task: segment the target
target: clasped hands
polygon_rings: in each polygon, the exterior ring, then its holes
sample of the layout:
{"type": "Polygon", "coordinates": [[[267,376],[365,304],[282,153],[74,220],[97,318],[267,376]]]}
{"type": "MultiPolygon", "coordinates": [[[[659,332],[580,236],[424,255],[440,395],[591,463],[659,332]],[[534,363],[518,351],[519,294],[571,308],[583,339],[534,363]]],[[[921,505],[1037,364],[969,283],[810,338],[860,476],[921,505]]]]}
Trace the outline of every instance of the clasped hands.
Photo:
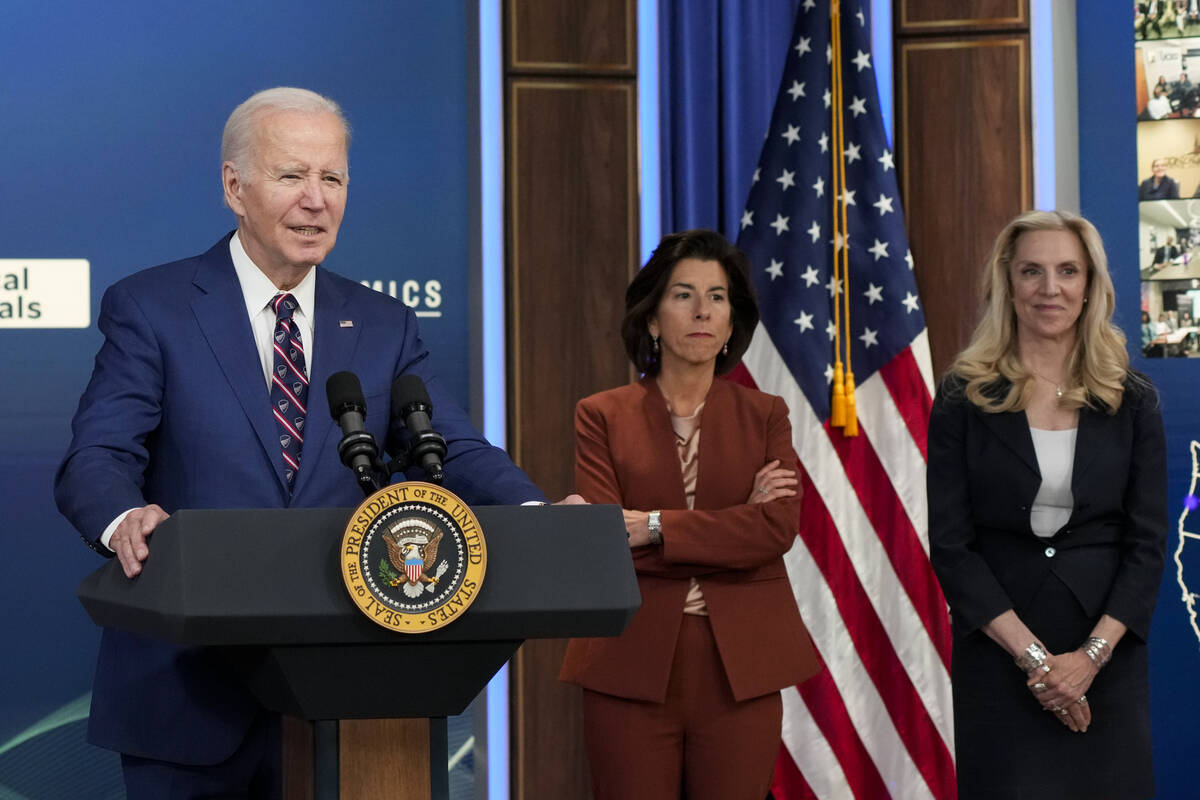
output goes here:
{"type": "Polygon", "coordinates": [[[1091,723],[1092,713],[1085,694],[1098,672],[1098,666],[1080,649],[1057,655],[1047,655],[1043,666],[1039,666],[1027,673],[1027,686],[1044,709],[1052,714],[1061,722],[1075,732],[1085,732],[1091,723]]]}

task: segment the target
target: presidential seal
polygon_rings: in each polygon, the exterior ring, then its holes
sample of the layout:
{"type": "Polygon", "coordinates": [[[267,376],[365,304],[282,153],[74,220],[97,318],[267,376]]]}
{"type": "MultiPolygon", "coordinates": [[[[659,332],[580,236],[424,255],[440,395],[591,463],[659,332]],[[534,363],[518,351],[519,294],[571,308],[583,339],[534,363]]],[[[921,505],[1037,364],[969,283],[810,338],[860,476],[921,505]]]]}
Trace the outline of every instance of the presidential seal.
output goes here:
{"type": "Polygon", "coordinates": [[[404,633],[419,634],[435,630],[458,619],[478,595],[486,570],[486,546],[477,518],[463,501],[442,487],[420,481],[393,484],[371,495],[353,512],[344,534],[340,554],[343,579],[352,601],[369,619],[386,628],[404,633]]]}

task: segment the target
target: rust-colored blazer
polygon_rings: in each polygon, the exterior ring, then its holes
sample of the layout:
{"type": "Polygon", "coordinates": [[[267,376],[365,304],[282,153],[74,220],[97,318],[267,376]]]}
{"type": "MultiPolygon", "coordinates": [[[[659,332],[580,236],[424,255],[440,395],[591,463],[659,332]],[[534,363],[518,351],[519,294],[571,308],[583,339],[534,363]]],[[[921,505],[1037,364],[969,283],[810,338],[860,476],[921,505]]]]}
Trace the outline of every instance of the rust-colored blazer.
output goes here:
{"type": "Polygon", "coordinates": [[[619,504],[631,510],[662,510],[663,545],[634,548],[633,555],[643,604],[621,637],[571,640],[559,679],[619,697],[664,702],[690,577],[696,577],[705,598],[711,626],[734,697],[739,701],[764,695],[803,681],[818,670],[818,660],[796,605],[782,558],[798,534],[800,495],[762,504],[747,504],[756,471],[775,458],[789,469],[798,469],[784,400],[719,379],[713,382],[701,416],[698,475],[693,510],[687,510],[680,466],[668,409],[655,381],[651,378],[580,400],[576,410],[576,490],[590,503],[619,504]]]}

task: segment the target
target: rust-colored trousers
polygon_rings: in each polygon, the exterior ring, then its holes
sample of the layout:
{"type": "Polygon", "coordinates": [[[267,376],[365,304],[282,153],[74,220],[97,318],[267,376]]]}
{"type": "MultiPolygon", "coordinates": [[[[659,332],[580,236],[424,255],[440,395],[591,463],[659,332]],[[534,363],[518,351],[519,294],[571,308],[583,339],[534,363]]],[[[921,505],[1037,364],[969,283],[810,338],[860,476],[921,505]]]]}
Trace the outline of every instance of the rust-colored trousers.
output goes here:
{"type": "Polygon", "coordinates": [[[778,692],[739,702],[733,698],[706,616],[683,615],[666,700],[662,705],[584,690],[584,726],[595,800],[718,800],[763,800],[768,793],[781,738],[782,702],[778,692]]]}

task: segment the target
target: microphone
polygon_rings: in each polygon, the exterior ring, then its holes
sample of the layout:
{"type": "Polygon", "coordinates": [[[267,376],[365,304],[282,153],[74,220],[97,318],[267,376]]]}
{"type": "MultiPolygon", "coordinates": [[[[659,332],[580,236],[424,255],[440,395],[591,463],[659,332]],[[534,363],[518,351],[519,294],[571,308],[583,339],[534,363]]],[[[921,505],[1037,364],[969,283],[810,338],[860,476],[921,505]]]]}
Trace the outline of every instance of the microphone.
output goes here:
{"type": "Polygon", "coordinates": [[[368,496],[380,488],[374,472],[374,466],[378,459],[378,447],[372,435],[364,430],[366,407],[360,381],[353,372],[341,371],[330,376],[326,384],[326,392],[331,415],[338,424],[344,435],[338,446],[338,454],[344,464],[352,469],[360,486],[368,496]]]}
{"type": "Polygon", "coordinates": [[[443,464],[447,449],[445,438],[432,429],[431,420],[433,412],[432,402],[421,377],[405,373],[395,380],[392,387],[392,408],[399,413],[410,433],[409,446],[409,464],[420,464],[431,482],[440,485],[444,479],[443,464]]]}

